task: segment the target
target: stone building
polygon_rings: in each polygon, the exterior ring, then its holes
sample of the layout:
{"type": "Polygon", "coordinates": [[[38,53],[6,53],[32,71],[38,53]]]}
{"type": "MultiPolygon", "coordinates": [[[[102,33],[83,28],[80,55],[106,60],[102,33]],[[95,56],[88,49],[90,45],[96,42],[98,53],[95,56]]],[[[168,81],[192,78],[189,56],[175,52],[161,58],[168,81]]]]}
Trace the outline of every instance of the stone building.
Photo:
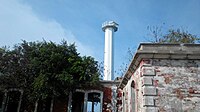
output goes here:
{"type": "Polygon", "coordinates": [[[120,105],[122,109],[118,111],[127,112],[199,112],[200,108],[200,44],[157,44],[143,43],[139,45],[137,52],[136,52],[128,69],[118,87],[119,91],[121,91],[122,97],[117,99],[121,100],[122,104],[120,105]]]}

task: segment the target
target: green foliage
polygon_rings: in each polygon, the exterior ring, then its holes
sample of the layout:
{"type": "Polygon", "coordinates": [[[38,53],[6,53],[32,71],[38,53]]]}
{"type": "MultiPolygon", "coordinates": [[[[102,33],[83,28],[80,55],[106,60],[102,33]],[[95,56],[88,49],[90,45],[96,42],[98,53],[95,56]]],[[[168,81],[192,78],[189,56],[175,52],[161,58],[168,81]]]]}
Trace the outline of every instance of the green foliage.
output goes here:
{"type": "Polygon", "coordinates": [[[188,43],[192,44],[197,43],[199,43],[200,38],[195,35],[192,34],[187,32],[187,31],[184,30],[179,28],[177,29],[172,29],[168,30],[166,34],[163,35],[162,28],[163,27],[154,26],[150,27],[148,26],[147,28],[150,32],[150,36],[154,38],[153,39],[151,42],[156,43],[170,43],[175,44],[188,43]]]}
{"type": "Polygon", "coordinates": [[[98,63],[93,59],[95,58],[84,56],[80,56],[76,49],[75,44],[68,45],[66,41],[62,41],[61,44],[56,44],[52,42],[45,42],[47,41],[39,42],[28,42],[24,41],[20,44],[14,46],[14,49],[10,50],[6,48],[0,48],[0,89],[18,88],[24,90],[24,95],[29,99],[44,99],[48,97],[52,97],[67,96],[70,91],[73,91],[78,88],[85,88],[94,86],[98,84],[99,78],[100,72],[99,74],[98,63]]]}
{"type": "Polygon", "coordinates": [[[171,29],[167,34],[163,36],[164,37],[160,39],[159,42],[162,43],[178,43],[176,44],[181,43],[190,43],[194,44],[195,43],[199,43],[200,38],[199,38],[195,35],[193,35],[183,30],[178,29],[176,30],[171,29]]]}

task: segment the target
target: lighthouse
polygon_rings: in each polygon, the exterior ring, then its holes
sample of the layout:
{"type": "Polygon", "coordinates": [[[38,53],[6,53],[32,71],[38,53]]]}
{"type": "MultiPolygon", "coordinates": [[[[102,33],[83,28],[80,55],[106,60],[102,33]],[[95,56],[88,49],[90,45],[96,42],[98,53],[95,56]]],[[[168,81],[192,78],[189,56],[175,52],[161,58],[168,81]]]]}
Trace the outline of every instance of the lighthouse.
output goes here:
{"type": "Polygon", "coordinates": [[[113,46],[114,46],[113,42],[114,38],[114,31],[115,33],[118,29],[118,24],[116,22],[112,21],[107,21],[102,24],[102,29],[105,33],[105,40],[104,55],[104,80],[113,80],[114,76],[114,66],[113,68],[114,62],[114,57],[113,52],[114,54],[113,46]]]}

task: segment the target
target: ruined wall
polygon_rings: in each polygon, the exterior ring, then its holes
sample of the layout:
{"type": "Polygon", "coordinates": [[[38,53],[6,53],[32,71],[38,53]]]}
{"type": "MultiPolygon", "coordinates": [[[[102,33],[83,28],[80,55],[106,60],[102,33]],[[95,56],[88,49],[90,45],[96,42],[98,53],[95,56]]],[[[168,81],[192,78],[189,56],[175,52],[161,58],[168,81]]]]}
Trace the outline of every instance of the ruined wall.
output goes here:
{"type": "Polygon", "coordinates": [[[123,95],[122,102],[123,108],[123,112],[136,112],[134,111],[138,112],[142,111],[142,105],[138,105],[143,103],[142,87],[141,72],[142,68],[141,70],[142,65],[141,64],[133,74],[132,72],[132,75],[130,79],[127,83],[125,87],[123,89],[123,95]]]}
{"type": "Polygon", "coordinates": [[[200,112],[200,60],[181,60],[159,59],[145,59],[141,61],[139,66],[135,72],[133,73],[131,78],[123,89],[124,94],[123,98],[123,112],[135,112],[131,109],[133,108],[127,105],[131,105],[131,101],[135,98],[135,111],[138,112],[200,112]],[[135,83],[135,97],[131,96],[131,83],[133,80],[135,83]]]}
{"type": "Polygon", "coordinates": [[[142,72],[143,86],[144,111],[149,111],[151,108],[151,111],[170,112],[170,111],[175,112],[182,112],[180,111],[188,112],[195,111],[193,112],[198,112],[200,109],[200,79],[199,81],[200,75],[200,60],[173,60],[161,59],[163,60],[157,59],[153,59],[148,61],[142,68],[142,72]]]}
{"type": "Polygon", "coordinates": [[[104,87],[103,94],[103,112],[107,112],[111,111],[112,105],[112,91],[111,87],[104,87]]]}
{"type": "Polygon", "coordinates": [[[116,103],[117,112],[122,112],[123,108],[122,101],[123,96],[122,98],[123,94],[123,90],[118,88],[117,91],[117,105],[116,103]]]}
{"type": "Polygon", "coordinates": [[[117,93],[121,93],[116,91],[118,91],[117,88],[117,84],[119,83],[115,84],[117,83],[112,83],[112,82],[108,84],[104,83],[104,85],[102,82],[103,88],[103,102],[102,107],[103,105],[102,112],[117,112],[118,108],[119,110],[121,105],[119,102],[121,98],[120,97],[117,93]]]}
{"type": "Polygon", "coordinates": [[[169,112],[170,111],[176,111],[181,112],[179,111],[190,112],[199,112],[200,110],[200,60],[162,60],[154,59],[153,61],[152,59],[152,64],[155,70],[155,75],[156,75],[153,80],[154,84],[154,85],[157,89],[157,95],[155,98],[155,104],[158,108],[158,110],[163,111],[169,112]]]}
{"type": "Polygon", "coordinates": [[[141,92],[138,94],[141,94],[142,100],[143,102],[137,105],[140,105],[141,108],[142,109],[136,112],[158,112],[157,105],[155,105],[155,99],[158,94],[157,93],[157,89],[154,83],[155,82],[158,80],[154,81],[155,75],[156,77],[154,66],[152,64],[152,60],[147,59],[143,59],[140,64],[141,67],[140,72],[140,77],[139,79],[143,82],[137,86],[141,86],[142,88],[141,92]]]}

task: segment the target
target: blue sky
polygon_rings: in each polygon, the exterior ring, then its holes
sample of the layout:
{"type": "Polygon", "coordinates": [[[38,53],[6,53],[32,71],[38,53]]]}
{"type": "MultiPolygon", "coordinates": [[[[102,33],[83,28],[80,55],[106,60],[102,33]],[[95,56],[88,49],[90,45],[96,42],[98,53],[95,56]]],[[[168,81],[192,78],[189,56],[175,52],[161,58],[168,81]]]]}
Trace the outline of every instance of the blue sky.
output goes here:
{"type": "Polygon", "coordinates": [[[183,28],[193,34],[200,36],[200,0],[125,0],[61,0],[0,0],[0,46],[8,45],[11,46],[24,40],[31,41],[35,41],[44,39],[59,43],[63,38],[71,43],[75,42],[81,55],[90,55],[100,62],[103,62],[104,42],[104,33],[101,29],[101,25],[104,21],[113,20],[119,24],[119,30],[115,34],[114,46],[115,54],[115,71],[119,72],[120,66],[127,62],[127,51],[129,47],[135,51],[140,42],[146,42],[149,38],[149,31],[147,30],[147,26],[163,26],[163,32],[170,28],[183,28]]]}

